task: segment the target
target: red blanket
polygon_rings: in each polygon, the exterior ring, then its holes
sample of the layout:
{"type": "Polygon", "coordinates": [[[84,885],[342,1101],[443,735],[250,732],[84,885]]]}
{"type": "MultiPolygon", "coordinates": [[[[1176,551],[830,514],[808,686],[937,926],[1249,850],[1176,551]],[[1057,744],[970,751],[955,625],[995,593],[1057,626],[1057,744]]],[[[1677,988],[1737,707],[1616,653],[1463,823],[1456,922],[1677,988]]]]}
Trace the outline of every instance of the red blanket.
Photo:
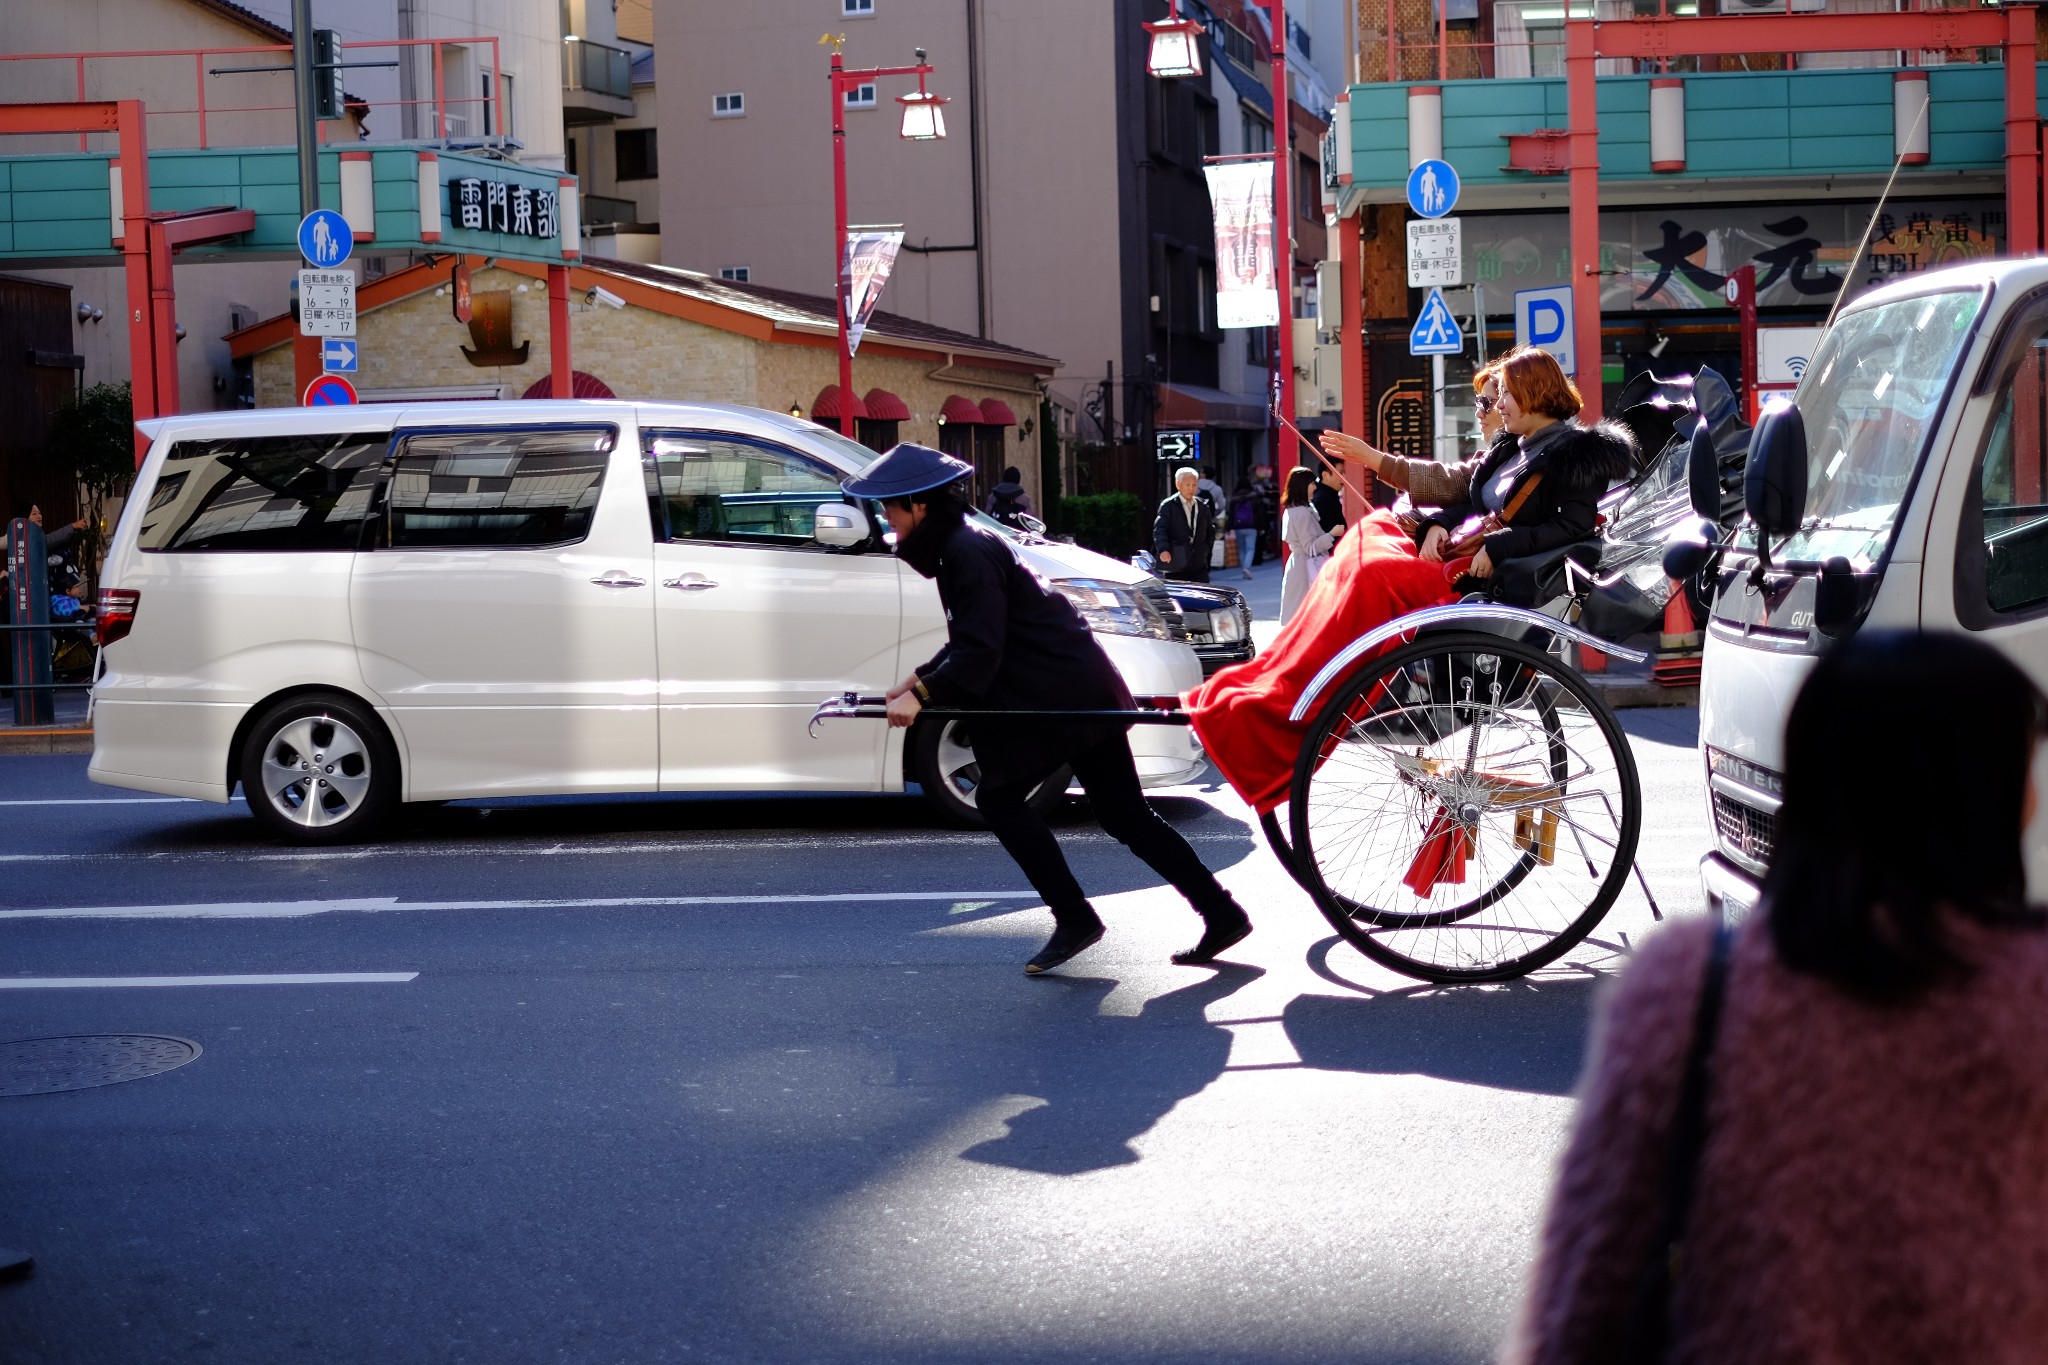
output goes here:
{"type": "Polygon", "coordinates": [[[1220,671],[1182,699],[1208,756],[1240,795],[1261,815],[1284,803],[1308,726],[1289,723],[1288,714],[1311,680],[1337,652],[1372,629],[1400,615],[1456,598],[1449,585],[1469,567],[1468,558],[1439,564],[1422,560],[1390,511],[1373,511],[1343,536],[1297,612],[1266,651],[1254,660],[1220,671]]]}

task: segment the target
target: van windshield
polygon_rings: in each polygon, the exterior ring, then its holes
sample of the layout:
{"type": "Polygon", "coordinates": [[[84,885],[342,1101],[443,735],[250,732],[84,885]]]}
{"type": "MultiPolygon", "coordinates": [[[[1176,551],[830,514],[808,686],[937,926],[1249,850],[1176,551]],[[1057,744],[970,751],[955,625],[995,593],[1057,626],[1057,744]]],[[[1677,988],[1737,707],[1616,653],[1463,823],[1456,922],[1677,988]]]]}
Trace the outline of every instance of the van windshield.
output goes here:
{"type": "Polygon", "coordinates": [[[1782,559],[1822,560],[1841,555],[1862,571],[1881,559],[1985,295],[1975,289],[1918,296],[1846,314],[1828,331],[1807,368],[1796,395],[1809,445],[1807,524],[1778,552],[1782,559]]]}

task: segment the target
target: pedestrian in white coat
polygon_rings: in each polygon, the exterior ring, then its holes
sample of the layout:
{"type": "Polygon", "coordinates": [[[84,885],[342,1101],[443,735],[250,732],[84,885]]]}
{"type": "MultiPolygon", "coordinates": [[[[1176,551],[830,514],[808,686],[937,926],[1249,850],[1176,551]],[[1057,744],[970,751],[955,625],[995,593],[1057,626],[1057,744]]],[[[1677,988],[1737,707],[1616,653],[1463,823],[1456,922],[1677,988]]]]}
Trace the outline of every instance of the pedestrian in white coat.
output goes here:
{"type": "Polygon", "coordinates": [[[1284,625],[1293,617],[1328,558],[1335,540],[1334,535],[1324,531],[1312,503],[1317,478],[1312,470],[1302,467],[1290,472],[1283,494],[1282,539],[1290,551],[1283,577],[1280,621],[1284,625]]]}

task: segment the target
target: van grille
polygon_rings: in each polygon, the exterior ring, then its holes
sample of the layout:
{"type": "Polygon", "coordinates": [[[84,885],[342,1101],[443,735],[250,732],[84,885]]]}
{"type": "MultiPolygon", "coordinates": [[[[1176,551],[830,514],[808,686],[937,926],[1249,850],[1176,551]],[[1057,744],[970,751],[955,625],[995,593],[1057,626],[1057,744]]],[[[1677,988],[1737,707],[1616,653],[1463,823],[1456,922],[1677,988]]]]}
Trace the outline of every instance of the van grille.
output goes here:
{"type": "Polygon", "coordinates": [[[1775,846],[1776,816],[1716,790],[1712,795],[1717,837],[1726,853],[1759,871],[1768,866],[1775,846]]]}
{"type": "Polygon", "coordinates": [[[1160,585],[1141,589],[1144,596],[1158,611],[1165,620],[1174,640],[1186,642],[1189,637],[1183,614],[1169,591],[1160,585]]]}

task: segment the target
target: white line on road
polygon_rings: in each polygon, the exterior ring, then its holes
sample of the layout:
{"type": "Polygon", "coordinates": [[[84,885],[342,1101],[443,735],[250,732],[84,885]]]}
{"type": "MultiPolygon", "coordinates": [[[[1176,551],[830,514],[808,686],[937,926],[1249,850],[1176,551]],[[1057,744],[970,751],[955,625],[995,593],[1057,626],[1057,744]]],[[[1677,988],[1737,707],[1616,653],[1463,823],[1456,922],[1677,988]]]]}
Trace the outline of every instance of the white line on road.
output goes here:
{"type": "Polygon", "coordinates": [[[231,986],[317,984],[405,983],[417,978],[418,972],[371,973],[248,974],[240,975],[46,978],[0,978],[0,989],[22,989],[231,986]]]}
{"type": "Polygon", "coordinates": [[[125,804],[176,804],[195,803],[192,798],[161,797],[157,798],[71,798],[40,800],[12,800],[0,801],[0,807],[81,806],[91,806],[125,804]]]}
{"type": "Polygon", "coordinates": [[[1037,899],[1035,891],[977,891],[913,892],[890,891],[807,895],[748,895],[669,897],[609,897],[515,900],[442,901],[400,901],[395,897],[343,900],[30,908],[0,911],[0,919],[60,919],[115,918],[124,919],[289,918],[341,912],[395,912],[769,905],[947,901],[960,902],[1037,899]]]}

